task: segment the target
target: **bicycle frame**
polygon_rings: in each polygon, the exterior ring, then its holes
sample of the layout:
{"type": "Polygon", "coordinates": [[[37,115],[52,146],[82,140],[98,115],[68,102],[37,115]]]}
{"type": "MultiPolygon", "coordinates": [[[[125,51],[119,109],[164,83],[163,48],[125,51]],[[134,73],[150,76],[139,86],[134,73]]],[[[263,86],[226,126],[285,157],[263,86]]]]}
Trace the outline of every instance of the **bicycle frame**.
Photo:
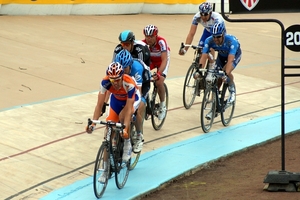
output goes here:
{"type": "MultiPolygon", "coordinates": [[[[156,101],[156,98],[158,95],[157,87],[153,78],[151,78],[150,82],[151,81],[153,85],[153,88],[152,93],[148,93],[150,94],[146,100],[146,106],[145,119],[148,120],[150,115],[151,117],[151,121],[152,125],[155,130],[160,130],[163,125],[167,115],[167,112],[165,117],[161,120],[158,119],[158,117],[160,105],[159,106],[160,101],[156,101]]],[[[165,92],[165,97],[166,107],[168,110],[168,89],[166,84],[164,82],[165,92]]],[[[151,76],[153,77],[154,75],[151,76]]]]}
{"type": "Polygon", "coordinates": [[[125,127],[125,125],[121,123],[116,123],[111,121],[89,120],[88,121],[88,125],[91,125],[92,123],[105,125],[107,129],[105,139],[102,143],[98,151],[95,163],[93,181],[94,194],[98,198],[102,197],[108,183],[108,179],[112,176],[113,171],[114,172],[116,185],[119,189],[123,188],[127,180],[129,172],[130,166],[130,158],[128,162],[123,163],[122,159],[123,149],[123,144],[124,140],[121,136],[122,132],[125,127]],[[112,146],[112,136],[116,137],[116,146],[112,146]],[[106,173],[104,180],[99,181],[100,173],[102,177],[102,173],[106,173]],[[112,134],[115,133],[115,135],[112,134]]]}
{"type": "Polygon", "coordinates": [[[206,87],[203,98],[201,109],[201,115],[200,119],[201,123],[201,127],[204,132],[208,132],[212,126],[215,117],[220,113],[221,115],[221,121],[224,126],[228,126],[232,118],[235,106],[235,101],[231,103],[228,103],[228,95],[226,95],[228,88],[228,83],[224,83],[221,77],[226,76],[225,72],[214,69],[199,69],[199,72],[204,73],[208,72],[212,73],[213,77],[211,83],[206,83],[206,87]],[[222,85],[222,89],[220,93],[220,89],[222,85]],[[204,113],[207,112],[209,113],[204,113]]]}

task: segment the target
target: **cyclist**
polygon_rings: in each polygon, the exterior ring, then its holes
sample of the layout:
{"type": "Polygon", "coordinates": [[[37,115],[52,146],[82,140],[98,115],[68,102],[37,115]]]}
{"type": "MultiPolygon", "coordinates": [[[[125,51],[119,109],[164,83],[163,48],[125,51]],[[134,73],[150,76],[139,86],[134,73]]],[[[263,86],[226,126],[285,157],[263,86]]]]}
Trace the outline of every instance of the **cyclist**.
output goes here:
{"type": "MultiPolygon", "coordinates": [[[[204,28],[203,32],[198,45],[199,46],[203,47],[205,39],[211,36],[211,27],[216,23],[224,23],[224,21],[223,16],[216,12],[213,12],[213,8],[211,3],[205,2],[201,4],[199,6],[199,11],[194,15],[190,29],[190,30],[186,38],[185,44],[191,44],[193,40],[195,34],[197,30],[198,24],[200,23],[204,28]]],[[[188,51],[189,47],[188,46],[184,48],[179,50],[179,55],[183,55],[188,51]]]]}
{"type": "Polygon", "coordinates": [[[156,85],[158,90],[158,94],[160,99],[160,111],[158,115],[158,119],[161,120],[165,117],[166,113],[165,91],[164,85],[164,81],[167,75],[168,70],[170,62],[170,49],[167,44],[166,40],[162,37],[158,35],[158,29],[156,26],[152,25],[147,25],[143,30],[144,36],[145,34],[145,39],[143,40],[142,41],[149,45],[150,51],[150,59],[151,61],[150,66],[150,70],[157,69],[156,75],[154,78],[156,81],[156,85]]]}
{"type": "MultiPolygon", "coordinates": [[[[228,89],[230,93],[229,102],[230,103],[235,101],[235,95],[236,91],[235,90],[234,77],[232,72],[236,67],[239,62],[240,62],[242,53],[238,39],[232,35],[226,34],[224,23],[217,23],[212,26],[211,30],[212,36],[208,37],[205,41],[202,56],[200,60],[200,67],[205,66],[206,61],[208,58],[209,49],[211,48],[218,52],[218,57],[217,55],[216,63],[214,66],[216,69],[225,71],[228,77],[228,80],[223,80],[228,82],[228,89]]],[[[205,80],[209,82],[212,80],[212,76],[209,72],[205,80]]]]}
{"type": "Polygon", "coordinates": [[[140,59],[133,59],[133,58],[128,50],[123,49],[116,55],[115,62],[119,62],[124,68],[124,72],[135,78],[138,87],[141,94],[141,102],[139,106],[137,111],[135,127],[136,127],[136,133],[133,137],[134,147],[133,145],[133,150],[135,153],[139,153],[142,149],[144,140],[142,131],[143,129],[143,124],[145,113],[146,103],[146,99],[147,99],[150,87],[150,72],[149,67],[144,64],[140,59]]]}
{"type": "Polygon", "coordinates": [[[150,52],[148,47],[144,42],[137,40],[135,40],[135,36],[133,32],[129,30],[124,30],[124,31],[120,33],[119,38],[120,44],[118,44],[115,48],[112,61],[113,60],[114,60],[117,54],[123,49],[124,49],[128,50],[131,54],[133,58],[137,58],[141,60],[148,66],[150,65],[150,52]]]}
{"type": "MultiPolygon", "coordinates": [[[[105,95],[107,91],[111,91],[110,103],[110,107],[109,114],[106,118],[106,121],[120,122],[124,123],[126,127],[123,131],[124,142],[123,153],[122,158],[123,162],[127,162],[130,158],[132,149],[131,150],[130,135],[130,122],[133,114],[138,107],[141,99],[140,94],[134,79],[128,75],[124,74],[124,70],[121,64],[117,62],[112,62],[108,67],[106,71],[106,75],[101,82],[100,89],[98,96],[98,100],[94,112],[93,116],[93,120],[98,120],[103,113],[102,108],[104,104],[105,95]]],[[[92,125],[86,127],[86,133],[92,133],[95,128],[96,124],[93,123],[92,125]]],[[[106,169],[98,180],[102,183],[105,181],[105,177],[108,175],[106,169]]],[[[115,145],[114,140],[111,145],[115,145]]],[[[103,157],[107,159],[107,154],[103,157]]]]}

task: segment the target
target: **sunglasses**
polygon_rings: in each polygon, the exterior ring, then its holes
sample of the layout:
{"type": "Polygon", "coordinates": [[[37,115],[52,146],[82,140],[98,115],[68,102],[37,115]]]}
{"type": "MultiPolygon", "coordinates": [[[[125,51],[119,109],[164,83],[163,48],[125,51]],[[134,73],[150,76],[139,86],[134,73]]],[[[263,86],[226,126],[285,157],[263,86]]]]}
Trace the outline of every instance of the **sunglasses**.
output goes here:
{"type": "Polygon", "coordinates": [[[109,78],[109,79],[111,83],[118,82],[121,80],[121,77],[117,78],[109,78]]]}
{"type": "Polygon", "coordinates": [[[221,35],[215,35],[217,36],[213,36],[213,38],[221,38],[223,36],[221,35]]]}
{"type": "Polygon", "coordinates": [[[201,16],[208,16],[210,14],[208,13],[200,13],[201,16]]]}
{"type": "Polygon", "coordinates": [[[122,47],[129,47],[131,44],[132,43],[121,43],[122,47]]]}

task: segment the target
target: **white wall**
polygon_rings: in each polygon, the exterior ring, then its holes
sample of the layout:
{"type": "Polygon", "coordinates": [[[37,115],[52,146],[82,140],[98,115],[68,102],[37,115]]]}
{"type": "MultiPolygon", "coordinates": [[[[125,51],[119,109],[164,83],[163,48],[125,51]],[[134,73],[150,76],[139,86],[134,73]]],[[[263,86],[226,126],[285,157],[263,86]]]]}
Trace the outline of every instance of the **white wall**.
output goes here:
{"type": "MultiPolygon", "coordinates": [[[[3,15],[98,15],[121,14],[137,14],[141,13],[164,14],[193,14],[198,11],[198,4],[155,4],[135,3],[130,4],[41,4],[37,5],[29,4],[6,4],[0,5],[0,14],[3,15]]],[[[216,11],[220,12],[220,3],[216,3],[216,11]]],[[[209,3],[213,1],[220,2],[216,0],[209,0],[209,3]]],[[[228,0],[224,0],[227,1],[227,6],[224,6],[229,8],[228,0]]]]}

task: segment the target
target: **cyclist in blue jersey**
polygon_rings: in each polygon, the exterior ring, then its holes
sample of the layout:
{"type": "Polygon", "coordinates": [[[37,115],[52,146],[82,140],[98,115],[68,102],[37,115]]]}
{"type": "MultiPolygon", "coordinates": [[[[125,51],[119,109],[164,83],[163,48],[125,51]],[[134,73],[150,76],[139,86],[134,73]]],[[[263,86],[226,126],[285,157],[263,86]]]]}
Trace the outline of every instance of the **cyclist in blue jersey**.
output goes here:
{"type": "Polygon", "coordinates": [[[133,77],[136,81],[136,82],[141,94],[141,102],[139,105],[137,112],[135,127],[136,127],[136,133],[133,137],[133,141],[134,145],[133,148],[133,152],[138,153],[142,150],[144,140],[143,135],[143,123],[145,114],[146,100],[148,96],[149,91],[150,87],[150,70],[148,66],[142,61],[139,59],[134,59],[129,51],[123,49],[116,55],[115,62],[119,62],[124,68],[125,75],[126,74],[128,74],[133,77]]]}
{"type": "MultiPolygon", "coordinates": [[[[204,28],[203,32],[198,45],[202,47],[203,47],[205,39],[211,36],[211,27],[216,23],[224,23],[224,21],[223,16],[216,12],[213,12],[213,8],[211,3],[205,2],[199,5],[199,11],[194,15],[190,29],[190,30],[186,38],[185,44],[191,44],[193,40],[195,34],[197,30],[198,24],[201,24],[204,28]]],[[[184,55],[187,51],[189,48],[188,46],[179,50],[179,55],[184,55]]]]}
{"type": "MultiPolygon", "coordinates": [[[[217,23],[212,26],[211,30],[212,36],[208,37],[205,41],[202,55],[200,61],[200,67],[204,68],[207,58],[208,60],[208,55],[210,48],[211,48],[218,52],[218,54],[215,65],[210,68],[216,68],[216,69],[225,71],[229,79],[227,80],[229,85],[228,89],[230,93],[229,103],[235,101],[235,94],[236,94],[234,82],[234,77],[232,72],[236,67],[239,62],[240,62],[242,53],[238,39],[232,35],[226,34],[225,29],[224,23],[217,23]]],[[[208,82],[212,80],[212,75],[208,72],[206,79],[208,82]]]]}

